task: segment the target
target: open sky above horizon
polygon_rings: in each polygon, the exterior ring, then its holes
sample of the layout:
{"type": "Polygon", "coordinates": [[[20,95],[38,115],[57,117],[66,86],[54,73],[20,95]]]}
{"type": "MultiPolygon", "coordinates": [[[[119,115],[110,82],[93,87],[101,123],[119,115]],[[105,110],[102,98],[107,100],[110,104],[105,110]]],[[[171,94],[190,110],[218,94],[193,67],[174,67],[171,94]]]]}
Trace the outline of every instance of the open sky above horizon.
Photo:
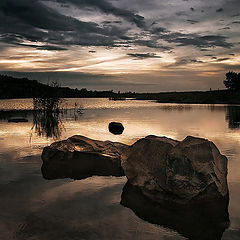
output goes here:
{"type": "Polygon", "coordinates": [[[26,77],[44,82],[49,80],[58,81],[63,86],[93,89],[113,89],[113,90],[146,92],[200,90],[224,88],[223,82],[226,72],[231,71],[240,72],[240,0],[234,0],[129,0],[0,0],[0,72],[6,74],[18,77],[26,77]]]}

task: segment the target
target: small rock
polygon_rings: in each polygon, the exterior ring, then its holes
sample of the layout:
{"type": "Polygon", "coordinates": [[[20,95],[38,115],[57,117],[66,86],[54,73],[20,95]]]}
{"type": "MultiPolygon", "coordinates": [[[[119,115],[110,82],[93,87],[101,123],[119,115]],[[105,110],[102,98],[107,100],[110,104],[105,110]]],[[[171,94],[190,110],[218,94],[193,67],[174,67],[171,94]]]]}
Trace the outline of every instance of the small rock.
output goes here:
{"type": "Polygon", "coordinates": [[[123,125],[121,123],[117,122],[113,122],[109,123],[109,124],[108,128],[110,132],[116,135],[119,135],[123,133],[124,129],[123,125]]]}

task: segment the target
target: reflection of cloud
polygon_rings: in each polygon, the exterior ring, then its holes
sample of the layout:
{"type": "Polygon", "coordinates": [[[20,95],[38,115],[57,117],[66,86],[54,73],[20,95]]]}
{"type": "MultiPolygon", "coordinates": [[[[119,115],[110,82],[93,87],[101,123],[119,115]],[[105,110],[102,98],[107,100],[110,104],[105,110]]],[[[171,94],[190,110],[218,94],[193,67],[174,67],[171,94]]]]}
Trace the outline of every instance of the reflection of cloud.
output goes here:
{"type": "MultiPolygon", "coordinates": [[[[24,219],[21,225],[15,235],[17,240],[25,240],[29,238],[29,236],[42,240],[49,239],[80,239],[84,237],[87,239],[112,239],[116,238],[116,233],[124,239],[131,239],[136,236],[154,239],[159,236],[164,238],[168,236],[177,237],[177,239],[183,239],[176,234],[150,224],[146,224],[133,215],[119,204],[123,184],[115,185],[120,180],[112,178],[102,179],[101,184],[108,185],[96,191],[90,187],[89,192],[81,192],[81,185],[85,185],[85,189],[92,180],[93,187],[98,188],[98,179],[94,178],[87,181],[68,183],[74,185],[80,191],[76,194],[67,196],[68,192],[67,187],[60,192],[56,193],[56,201],[48,203],[48,199],[37,195],[34,197],[38,197],[37,201],[41,200],[41,204],[37,204],[38,206],[42,206],[42,208],[37,209],[33,207],[33,211],[26,211],[24,215],[20,219],[24,219]],[[129,229],[136,229],[139,228],[137,236],[135,232],[129,231],[129,229]]],[[[51,187],[48,191],[51,192],[51,187]]],[[[46,186],[49,186],[49,182],[46,186]]]]}
{"type": "Polygon", "coordinates": [[[79,181],[75,181],[67,182],[58,186],[48,189],[40,194],[40,198],[42,198],[46,200],[46,205],[50,205],[53,204],[59,200],[59,196],[62,196],[60,197],[62,201],[70,199],[76,197],[77,193],[85,196],[89,196],[95,193],[103,191],[108,188],[114,188],[120,186],[121,188],[126,181],[126,177],[90,177],[92,178],[84,179],[79,181]]]}

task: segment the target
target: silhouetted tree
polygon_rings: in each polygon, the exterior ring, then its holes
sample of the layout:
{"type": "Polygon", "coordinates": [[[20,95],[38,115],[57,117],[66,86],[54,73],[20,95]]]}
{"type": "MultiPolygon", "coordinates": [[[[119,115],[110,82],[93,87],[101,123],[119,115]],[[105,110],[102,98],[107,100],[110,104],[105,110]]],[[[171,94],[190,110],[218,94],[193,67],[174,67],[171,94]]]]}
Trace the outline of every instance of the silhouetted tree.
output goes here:
{"type": "Polygon", "coordinates": [[[232,72],[228,71],[230,72],[226,73],[226,80],[224,80],[224,85],[230,90],[235,90],[239,91],[240,89],[240,73],[232,72]]]}
{"type": "Polygon", "coordinates": [[[78,90],[77,88],[73,89],[66,87],[62,87],[54,85],[48,85],[40,83],[35,80],[30,80],[26,78],[15,78],[10,76],[4,75],[0,75],[0,99],[23,98],[45,98],[53,95],[56,99],[56,95],[62,98],[105,98],[112,97],[116,95],[113,90],[107,91],[96,91],[88,90],[85,88],[78,90]]]}

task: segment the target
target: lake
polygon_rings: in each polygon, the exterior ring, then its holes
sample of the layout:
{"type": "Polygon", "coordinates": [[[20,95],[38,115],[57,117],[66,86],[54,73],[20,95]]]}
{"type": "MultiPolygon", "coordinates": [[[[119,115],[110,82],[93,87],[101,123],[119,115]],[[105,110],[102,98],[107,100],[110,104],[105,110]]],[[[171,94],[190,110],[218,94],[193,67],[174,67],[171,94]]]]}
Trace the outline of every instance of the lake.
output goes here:
{"type": "MultiPolygon", "coordinates": [[[[135,215],[134,211],[120,204],[122,193],[127,177],[95,176],[82,180],[63,179],[47,180],[42,177],[41,170],[41,153],[43,148],[57,140],[65,139],[73,135],[83,135],[95,139],[116,141],[131,144],[140,138],[150,135],[165,136],[179,140],[183,140],[188,135],[206,138],[214,142],[221,152],[228,157],[228,183],[230,194],[230,199],[228,209],[230,225],[222,234],[216,233],[215,239],[234,240],[240,238],[240,106],[226,105],[208,105],[164,104],[148,101],[127,100],[123,101],[111,101],[107,99],[66,99],[61,103],[62,111],[51,123],[52,129],[49,130],[49,122],[46,126],[43,118],[33,111],[32,99],[19,99],[17,100],[0,100],[0,238],[5,240],[12,239],[22,240],[85,239],[120,239],[124,240],[133,239],[149,240],[154,239],[174,240],[187,239],[190,226],[183,226],[180,231],[175,222],[156,224],[135,215]],[[111,120],[123,123],[125,129],[122,135],[114,135],[108,132],[108,124],[111,120]],[[29,122],[14,123],[7,120],[15,118],[25,118],[29,122]]],[[[199,238],[194,239],[201,239],[201,232],[199,238]]]]}

